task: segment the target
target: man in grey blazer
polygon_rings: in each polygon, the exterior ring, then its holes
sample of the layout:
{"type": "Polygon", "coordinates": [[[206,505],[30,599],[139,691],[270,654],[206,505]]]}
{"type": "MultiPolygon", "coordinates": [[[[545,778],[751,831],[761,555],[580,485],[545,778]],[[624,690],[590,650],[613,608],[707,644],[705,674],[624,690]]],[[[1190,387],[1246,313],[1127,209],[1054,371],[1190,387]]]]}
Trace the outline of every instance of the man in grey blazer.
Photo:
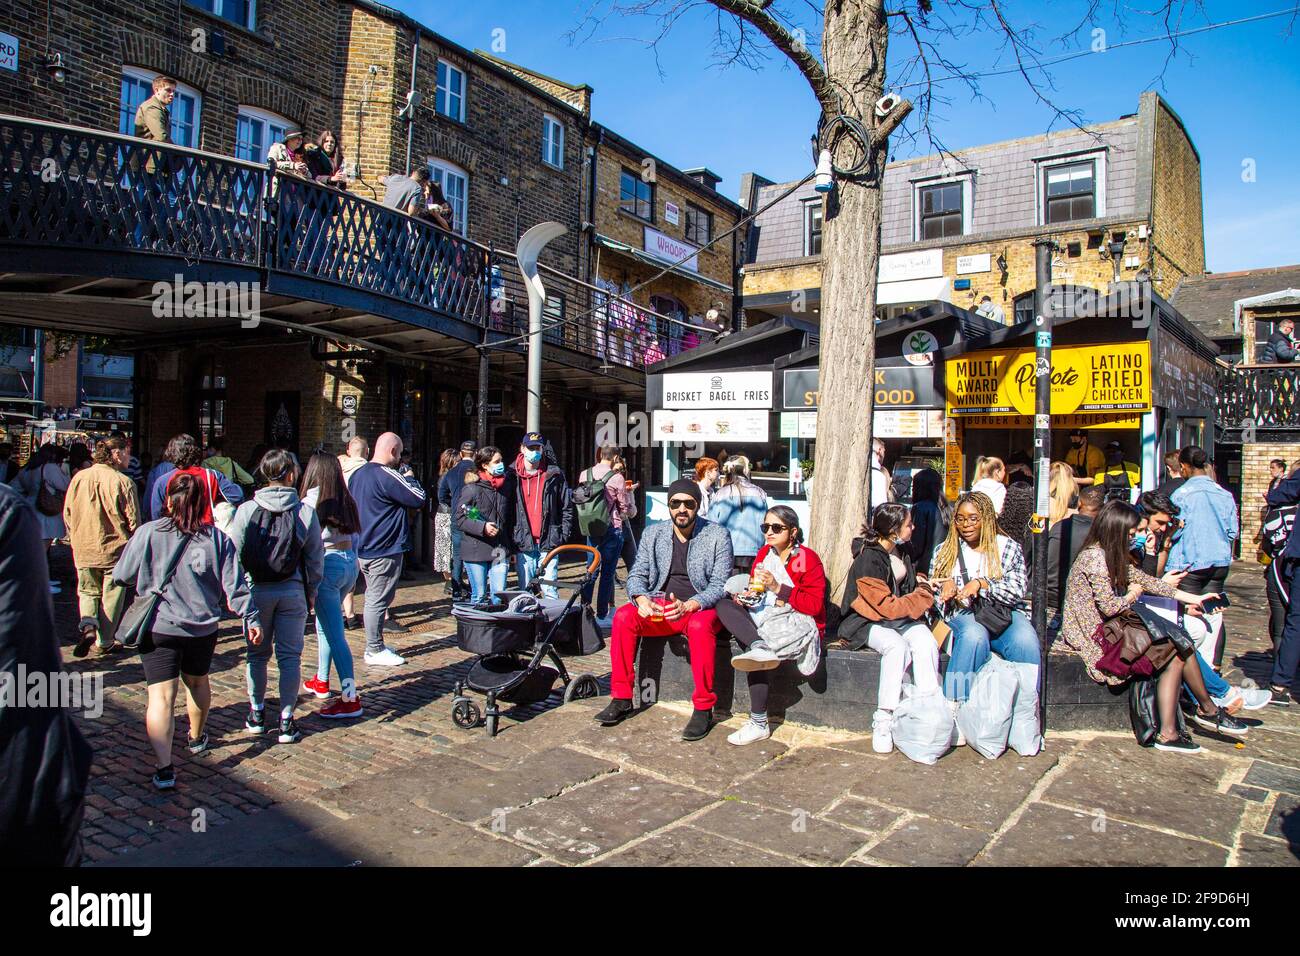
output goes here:
{"type": "Polygon", "coordinates": [[[712,709],[716,700],[713,685],[718,619],[712,608],[724,595],[726,581],[731,573],[733,557],[730,535],[723,527],[699,517],[701,494],[698,484],[685,478],[673,482],[668,491],[668,506],[673,520],[650,527],[642,538],[635,563],[628,576],[626,588],[630,601],[615,612],[611,638],[611,703],[595,717],[603,726],[614,726],[633,713],[634,670],[640,638],[686,635],[694,683],[694,712],[682,734],[683,740],[698,740],[707,735],[712,725],[712,709]],[[657,602],[650,596],[662,595],[657,602]]]}

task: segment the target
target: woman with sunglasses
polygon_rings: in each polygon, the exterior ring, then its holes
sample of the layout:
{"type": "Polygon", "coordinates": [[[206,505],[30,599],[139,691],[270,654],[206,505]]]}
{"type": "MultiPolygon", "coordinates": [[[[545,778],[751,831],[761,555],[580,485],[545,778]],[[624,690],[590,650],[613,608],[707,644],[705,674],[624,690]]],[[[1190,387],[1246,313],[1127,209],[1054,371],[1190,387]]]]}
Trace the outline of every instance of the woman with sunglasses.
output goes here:
{"type": "Polygon", "coordinates": [[[816,623],[819,641],[825,638],[826,577],[821,561],[814,551],[803,544],[797,514],[790,508],[780,504],[768,510],[760,527],[765,542],[755,557],[751,573],[751,593],[761,586],[762,602],[752,610],[742,603],[740,594],[719,601],[714,610],[723,629],[736,639],[743,651],[732,659],[733,668],[746,672],[750,698],[750,720],[727,739],[733,745],[746,745],[771,736],[767,712],[770,673],[782,660],[761,642],[758,627],[765,613],[773,607],[788,604],[797,612],[807,615],[816,623]]]}

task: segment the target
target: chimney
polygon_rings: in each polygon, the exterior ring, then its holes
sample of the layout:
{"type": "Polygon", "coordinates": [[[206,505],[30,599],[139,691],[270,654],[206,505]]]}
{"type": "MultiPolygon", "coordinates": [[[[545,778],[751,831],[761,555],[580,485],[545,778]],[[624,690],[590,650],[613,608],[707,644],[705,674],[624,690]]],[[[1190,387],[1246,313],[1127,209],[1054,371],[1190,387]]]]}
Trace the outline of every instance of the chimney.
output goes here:
{"type": "Polygon", "coordinates": [[[699,167],[697,168],[683,170],[684,175],[688,176],[707,188],[716,192],[717,190],[717,184],[721,181],[721,177],[705,167],[699,167]]]}

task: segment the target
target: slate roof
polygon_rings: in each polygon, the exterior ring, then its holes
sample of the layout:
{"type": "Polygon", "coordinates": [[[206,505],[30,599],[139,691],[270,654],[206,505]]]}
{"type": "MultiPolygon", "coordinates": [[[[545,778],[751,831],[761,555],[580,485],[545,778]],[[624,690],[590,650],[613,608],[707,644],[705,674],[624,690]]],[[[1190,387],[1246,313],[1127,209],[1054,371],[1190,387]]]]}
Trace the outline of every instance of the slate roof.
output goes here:
{"type": "Polygon", "coordinates": [[[1171,304],[1206,335],[1211,338],[1235,337],[1240,333],[1234,329],[1234,301],[1287,289],[1300,289],[1300,264],[1280,267],[1186,277],[1180,281],[1171,298],[1171,304]]]}

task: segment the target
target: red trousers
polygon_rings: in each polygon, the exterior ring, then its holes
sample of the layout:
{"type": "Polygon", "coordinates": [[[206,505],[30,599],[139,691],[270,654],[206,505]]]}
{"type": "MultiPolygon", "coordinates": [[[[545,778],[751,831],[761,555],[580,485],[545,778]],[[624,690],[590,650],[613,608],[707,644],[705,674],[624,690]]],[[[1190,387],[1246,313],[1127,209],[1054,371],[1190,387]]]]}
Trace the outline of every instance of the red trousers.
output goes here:
{"type": "Polygon", "coordinates": [[[613,620],[610,651],[612,668],[611,697],[622,699],[637,699],[634,690],[634,672],[639,642],[642,637],[666,637],[685,634],[688,640],[690,664],[694,682],[693,704],[696,709],[707,710],[713,708],[717,698],[713,690],[716,653],[716,642],[719,626],[717,615],[711,610],[702,610],[673,621],[654,620],[640,616],[635,602],[629,602],[618,609],[613,620]]]}

